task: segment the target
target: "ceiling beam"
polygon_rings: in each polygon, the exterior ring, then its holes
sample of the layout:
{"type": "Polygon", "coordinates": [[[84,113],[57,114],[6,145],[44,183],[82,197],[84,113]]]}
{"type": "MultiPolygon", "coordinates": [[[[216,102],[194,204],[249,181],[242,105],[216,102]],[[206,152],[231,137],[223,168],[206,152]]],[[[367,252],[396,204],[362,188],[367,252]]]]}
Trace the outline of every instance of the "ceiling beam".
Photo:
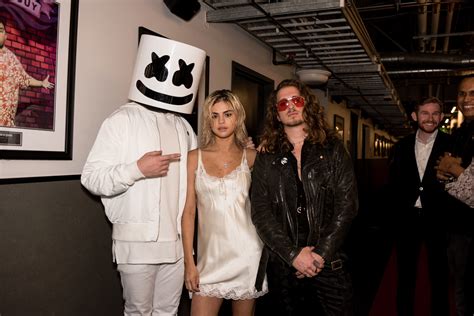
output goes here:
{"type": "MultiPolygon", "coordinates": [[[[245,0],[225,1],[210,1],[208,0],[204,2],[219,10],[207,11],[207,22],[212,23],[233,22],[244,21],[250,19],[261,18],[265,18],[265,14],[251,5],[254,1],[245,0]]],[[[312,0],[297,0],[272,3],[258,3],[267,13],[276,18],[278,16],[287,14],[288,12],[297,13],[302,13],[315,12],[330,10],[339,10],[344,3],[344,0],[320,0],[316,1],[312,0]]]]}

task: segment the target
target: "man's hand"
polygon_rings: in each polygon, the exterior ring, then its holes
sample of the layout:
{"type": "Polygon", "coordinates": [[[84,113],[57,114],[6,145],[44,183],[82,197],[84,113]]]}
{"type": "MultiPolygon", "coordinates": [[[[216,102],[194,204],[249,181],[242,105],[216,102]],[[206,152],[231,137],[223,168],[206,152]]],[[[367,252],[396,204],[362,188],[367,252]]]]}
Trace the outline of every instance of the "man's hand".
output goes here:
{"type": "Polygon", "coordinates": [[[40,80],[36,79],[30,76],[29,75],[28,86],[33,87],[39,87],[47,89],[52,89],[54,86],[54,84],[50,82],[49,81],[49,75],[48,75],[44,78],[46,79],[40,80]]]}
{"type": "Polygon", "coordinates": [[[306,246],[308,247],[304,247],[294,260],[292,264],[297,270],[296,275],[298,278],[309,277],[313,277],[317,275],[321,271],[324,266],[324,259],[320,256],[312,251],[314,247],[306,246]]]}
{"type": "Polygon", "coordinates": [[[319,271],[323,269],[324,268],[325,260],[318,254],[314,252],[312,252],[312,253],[314,260],[313,264],[314,264],[319,271]]]}
{"type": "Polygon", "coordinates": [[[138,167],[144,176],[148,178],[159,177],[163,177],[167,175],[169,168],[169,164],[175,161],[179,161],[181,155],[179,153],[175,153],[166,155],[162,155],[162,151],[152,151],[154,152],[149,152],[142,156],[137,162],[138,167]]]}
{"type": "Polygon", "coordinates": [[[444,181],[450,180],[453,176],[457,178],[464,169],[461,166],[461,158],[452,156],[450,153],[444,153],[444,155],[440,157],[437,161],[437,165],[434,167],[437,171],[437,179],[444,181]]]}
{"type": "Polygon", "coordinates": [[[44,88],[48,89],[52,89],[54,86],[54,84],[50,82],[49,81],[49,76],[48,74],[44,80],[42,80],[42,82],[41,86],[44,88]]]}

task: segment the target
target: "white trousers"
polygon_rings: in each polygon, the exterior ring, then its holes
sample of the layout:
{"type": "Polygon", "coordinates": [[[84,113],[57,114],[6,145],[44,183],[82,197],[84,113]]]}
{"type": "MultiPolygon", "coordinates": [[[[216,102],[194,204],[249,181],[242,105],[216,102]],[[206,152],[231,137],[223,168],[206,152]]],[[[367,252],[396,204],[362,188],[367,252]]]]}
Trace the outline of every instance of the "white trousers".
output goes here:
{"type": "Polygon", "coordinates": [[[146,316],[177,315],[179,304],[184,282],[184,269],[183,258],[174,263],[145,265],[133,264],[119,264],[117,269],[120,273],[123,290],[123,297],[125,301],[124,312],[124,316],[146,316]]]}

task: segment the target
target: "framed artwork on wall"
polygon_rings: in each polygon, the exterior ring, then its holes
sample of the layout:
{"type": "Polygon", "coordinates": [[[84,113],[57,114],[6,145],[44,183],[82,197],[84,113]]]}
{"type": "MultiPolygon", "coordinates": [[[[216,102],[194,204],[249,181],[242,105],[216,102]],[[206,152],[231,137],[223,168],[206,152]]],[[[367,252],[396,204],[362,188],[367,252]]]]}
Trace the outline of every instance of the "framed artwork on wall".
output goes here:
{"type": "Polygon", "coordinates": [[[344,118],[336,114],[334,116],[334,120],[333,125],[336,132],[340,137],[343,141],[344,139],[344,118]]]}
{"type": "Polygon", "coordinates": [[[0,51],[0,83],[3,88],[0,92],[0,159],[13,159],[72,160],[72,133],[74,90],[76,44],[78,6],[79,0],[37,0],[35,1],[1,1],[0,6],[0,26],[4,31],[0,37],[3,47],[0,51]]]}

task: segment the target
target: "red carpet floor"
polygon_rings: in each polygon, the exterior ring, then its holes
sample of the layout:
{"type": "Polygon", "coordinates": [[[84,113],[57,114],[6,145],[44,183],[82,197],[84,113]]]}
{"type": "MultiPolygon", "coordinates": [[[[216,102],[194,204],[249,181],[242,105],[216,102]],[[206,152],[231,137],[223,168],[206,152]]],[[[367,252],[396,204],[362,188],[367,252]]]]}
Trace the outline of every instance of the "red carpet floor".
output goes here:
{"type": "MultiPolygon", "coordinates": [[[[396,260],[396,253],[394,249],[387,264],[384,275],[382,279],[377,293],[374,300],[369,316],[396,316],[396,293],[397,283],[396,260]]],[[[424,246],[422,246],[418,266],[418,270],[417,283],[415,293],[415,316],[430,316],[430,291],[428,273],[426,266],[426,250],[424,246]]],[[[450,299],[451,311],[450,316],[456,316],[454,306],[453,291],[450,291],[450,299]]]]}

